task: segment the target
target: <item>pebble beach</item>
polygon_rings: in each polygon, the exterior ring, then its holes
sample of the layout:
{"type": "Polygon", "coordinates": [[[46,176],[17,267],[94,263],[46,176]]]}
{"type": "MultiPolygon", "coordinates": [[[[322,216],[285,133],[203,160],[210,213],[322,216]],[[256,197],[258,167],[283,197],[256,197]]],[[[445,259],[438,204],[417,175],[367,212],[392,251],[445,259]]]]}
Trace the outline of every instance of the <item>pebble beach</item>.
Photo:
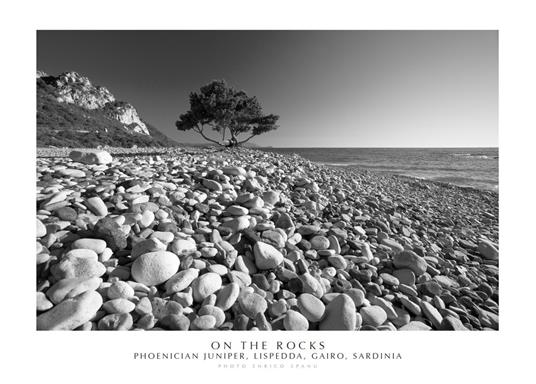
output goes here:
{"type": "Polygon", "coordinates": [[[178,147],[159,149],[130,149],[108,148],[104,151],[38,148],[36,163],[36,326],[38,330],[205,330],[274,331],[338,330],[361,331],[499,330],[499,296],[498,193],[368,171],[325,166],[294,155],[285,155],[244,148],[229,150],[178,147]]]}

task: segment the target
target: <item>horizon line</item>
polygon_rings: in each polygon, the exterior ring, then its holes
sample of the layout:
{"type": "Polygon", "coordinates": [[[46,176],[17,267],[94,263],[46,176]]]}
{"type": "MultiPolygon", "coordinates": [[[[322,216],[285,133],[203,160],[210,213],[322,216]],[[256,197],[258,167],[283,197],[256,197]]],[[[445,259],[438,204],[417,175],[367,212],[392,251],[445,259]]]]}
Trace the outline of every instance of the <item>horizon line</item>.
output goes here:
{"type": "MultiPolygon", "coordinates": [[[[319,146],[280,146],[258,145],[252,146],[243,146],[243,148],[248,148],[252,149],[259,148],[286,148],[293,149],[297,148],[318,149],[341,148],[350,149],[392,149],[441,149],[478,148],[499,149],[499,146],[433,146],[414,146],[416,147],[408,146],[369,146],[363,147],[353,146],[349,147],[341,146],[327,146],[323,147],[319,146]]],[[[184,145],[214,145],[209,143],[178,143],[184,145]]]]}
{"type": "MultiPolygon", "coordinates": [[[[320,149],[333,148],[341,148],[364,149],[368,149],[372,148],[377,149],[447,149],[470,148],[500,148],[497,146],[454,146],[456,147],[448,146],[444,147],[430,146],[431,147],[425,146],[414,147],[408,146],[382,146],[352,147],[340,147],[336,146],[324,147],[297,147],[263,146],[258,146],[258,148],[316,148],[320,149]]],[[[254,146],[250,148],[255,148],[254,146]]]]}

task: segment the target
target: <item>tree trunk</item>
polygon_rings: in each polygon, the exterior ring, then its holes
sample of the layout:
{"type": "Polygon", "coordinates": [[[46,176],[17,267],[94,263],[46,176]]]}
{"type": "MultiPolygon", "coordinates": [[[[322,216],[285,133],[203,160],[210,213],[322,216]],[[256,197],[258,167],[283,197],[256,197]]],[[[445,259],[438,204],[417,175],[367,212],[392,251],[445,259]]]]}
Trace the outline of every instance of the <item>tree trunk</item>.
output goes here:
{"type": "Polygon", "coordinates": [[[238,146],[238,142],[234,134],[232,134],[230,141],[230,147],[233,147],[238,146]]]}

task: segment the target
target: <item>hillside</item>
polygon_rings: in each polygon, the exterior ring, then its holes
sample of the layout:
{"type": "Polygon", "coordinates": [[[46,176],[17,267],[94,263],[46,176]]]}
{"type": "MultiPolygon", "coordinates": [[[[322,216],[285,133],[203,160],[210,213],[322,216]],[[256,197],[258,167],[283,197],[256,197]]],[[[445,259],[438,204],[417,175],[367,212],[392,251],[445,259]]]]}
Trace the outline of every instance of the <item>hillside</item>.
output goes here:
{"type": "Polygon", "coordinates": [[[86,78],[75,72],[67,72],[55,77],[38,71],[36,80],[37,112],[36,123],[38,147],[52,146],[61,147],[96,147],[100,145],[111,145],[118,147],[176,146],[177,144],[141,118],[134,107],[126,102],[117,100],[105,87],[95,86],[86,78]]]}

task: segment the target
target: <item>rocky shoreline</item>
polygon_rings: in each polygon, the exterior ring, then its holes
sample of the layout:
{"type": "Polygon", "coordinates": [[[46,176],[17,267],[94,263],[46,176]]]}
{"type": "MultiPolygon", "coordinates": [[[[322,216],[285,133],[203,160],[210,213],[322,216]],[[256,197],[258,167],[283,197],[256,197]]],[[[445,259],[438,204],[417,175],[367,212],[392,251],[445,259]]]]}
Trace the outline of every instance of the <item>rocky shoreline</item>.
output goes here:
{"type": "Polygon", "coordinates": [[[114,157],[69,157],[70,149],[37,149],[37,330],[467,330],[498,330],[498,194],[420,180],[324,166],[301,158],[247,149],[224,151],[207,148],[107,149],[114,157]]]}

